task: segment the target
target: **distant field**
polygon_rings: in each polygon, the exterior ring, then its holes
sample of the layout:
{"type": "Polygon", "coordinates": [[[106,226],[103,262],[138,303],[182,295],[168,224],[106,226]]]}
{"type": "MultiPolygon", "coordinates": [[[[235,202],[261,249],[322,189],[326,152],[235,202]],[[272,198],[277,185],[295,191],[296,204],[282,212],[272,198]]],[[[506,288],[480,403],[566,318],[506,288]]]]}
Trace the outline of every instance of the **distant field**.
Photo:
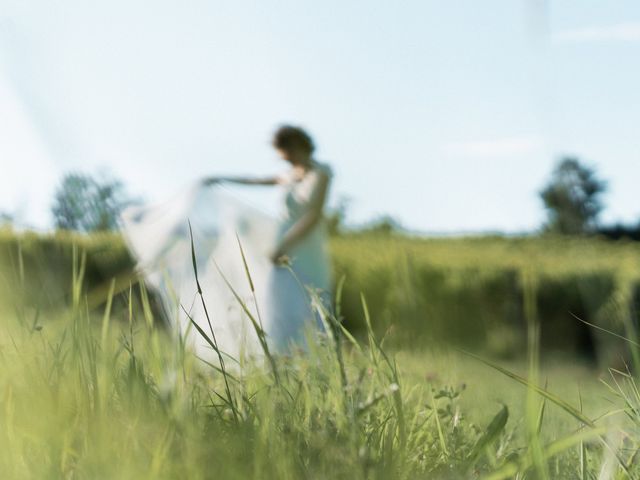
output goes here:
{"type": "Polygon", "coordinates": [[[451,341],[460,345],[485,347],[497,354],[508,355],[521,351],[524,345],[524,302],[526,290],[535,298],[535,306],[542,328],[542,344],[545,349],[574,353],[588,348],[591,340],[606,356],[621,346],[598,334],[588,339],[590,328],[576,320],[574,316],[620,333],[629,331],[632,305],[640,284],[640,244],[583,238],[502,238],[498,237],[419,239],[366,236],[351,236],[333,239],[332,248],[336,272],[346,275],[346,309],[354,324],[358,324],[358,292],[364,292],[373,311],[377,312],[376,321],[380,331],[390,328],[401,344],[421,344],[425,341],[451,341]]]}
{"type": "MultiPolygon", "coordinates": [[[[573,315],[619,333],[626,333],[631,326],[631,307],[640,285],[640,244],[582,238],[507,238],[495,237],[422,239],[377,235],[351,235],[332,239],[331,246],[336,282],[345,275],[343,307],[346,325],[356,333],[364,329],[360,295],[364,293],[373,313],[373,326],[378,334],[388,333],[388,342],[410,347],[443,342],[474,348],[483,348],[496,355],[510,356],[522,350],[524,343],[524,301],[526,288],[534,296],[538,317],[542,326],[542,345],[544,349],[583,354],[592,344],[606,355],[615,355],[620,345],[580,323],[573,315]]],[[[66,234],[43,236],[29,234],[18,236],[6,231],[0,234],[0,261],[5,265],[3,280],[8,286],[23,282],[32,295],[31,300],[44,308],[68,304],[68,287],[71,281],[71,260],[74,243],[79,252],[87,253],[85,288],[97,303],[105,295],[112,277],[117,277],[126,288],[130,280],[131,262],[119,236],[109,234],[83,237],[66,234]],[[20,256],[23,263],[23,277],[20,281],[20,256]]]]}

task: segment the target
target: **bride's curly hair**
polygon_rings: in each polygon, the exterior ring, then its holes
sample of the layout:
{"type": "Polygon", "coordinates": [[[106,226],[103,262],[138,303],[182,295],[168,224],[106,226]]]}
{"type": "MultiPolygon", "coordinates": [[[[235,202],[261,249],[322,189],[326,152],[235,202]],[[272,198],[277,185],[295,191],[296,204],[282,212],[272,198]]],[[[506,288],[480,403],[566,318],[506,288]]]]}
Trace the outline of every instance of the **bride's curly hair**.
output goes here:
{"type": "Polygon", "coordinates": [[[303,129],[299,127],[290,125],[281,125],[276,131],[273,136],[272,144],[276,149],[283,150],[290,150],[294,148],[301,148],[310,153],[314,152],[315,147],[314,143],[310,135],[303,129]]]}

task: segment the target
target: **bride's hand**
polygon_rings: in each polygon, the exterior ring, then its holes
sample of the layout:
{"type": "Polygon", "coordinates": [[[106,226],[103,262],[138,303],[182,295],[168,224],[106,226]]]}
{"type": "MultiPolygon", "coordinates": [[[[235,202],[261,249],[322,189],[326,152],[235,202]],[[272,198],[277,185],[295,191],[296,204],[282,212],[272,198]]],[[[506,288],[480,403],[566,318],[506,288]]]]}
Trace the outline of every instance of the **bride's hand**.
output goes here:
{"type": "Polygon", "coordinates": [[[281,266],[290,264],[290,260],[286,253],[280,249],[276,249],[270,256],[270,260],[276,265],[280,265],[281,266]]]}

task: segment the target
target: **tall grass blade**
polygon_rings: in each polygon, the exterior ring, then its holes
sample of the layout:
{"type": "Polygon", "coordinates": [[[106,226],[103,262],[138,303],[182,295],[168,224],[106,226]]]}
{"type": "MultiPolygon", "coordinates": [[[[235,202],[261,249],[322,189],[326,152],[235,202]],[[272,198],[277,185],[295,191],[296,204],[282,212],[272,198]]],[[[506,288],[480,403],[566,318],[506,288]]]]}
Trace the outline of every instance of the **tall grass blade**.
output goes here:
{"type": "Polygon", "coordinates": [[[280,379],[275,358],[270,351],[264,330],[262,328],[242,298],[228,280],[215,261],[214,264],[224,282],[230,290],[238,303],[249,319],[255,331],[264,354],[269,363],[276,383],[280,383],[280,379]]]}
{"type": "MultiPolygon", "coordinates": [[[[236,231],[236,237],[240,252],[245,272],[250,288],[256,310],[256,314],[259,326],[259,330],[255,328],[255,321],[249,313],[250,317],[256,333],[259,337],[262,349],[270,364],[276,385],[280,383],[280,378],[276,362],[271,353],[267,342],[258,301],[257,299],[255,287],[246,258],[245,252],[239,237],[236,231]]],[[[230,281],[229,283],[220,270],[216,263],[216,267],[222,276],[226,284],[231,288],[230,281]]],[[[243,310],[248,311],[248,310],[242,301],[243,310]]],[[[233,289],[234,296],[238,299],[239,297],[233,289]]]]}
{"type": "Polygon", "coordinates": [[[101,344],[104,350],[105,349],[108,333],[113,299],[116,282],[116,278],[112,278],[111,285],[107,297],[107,301],[102,321],[101,334],[101,344]]]}
{"type": "Polygon", "coordinates": [[[509,411],[507,406],[503,405],[499,412],[494,417],[486,429],[474,445],[466,460],[468,467],[471,467],[482,453],[484,449],[493,443],[505,429],[509,416],[509,411]]]}
{"type": "MultiPolygon", "coordinates": [[[[584,440],[579,441],[579,470],[580,480],[587,480],[587,453],[585,445],[584,440]]],[[[580,390],[578,390],[579,402],[579,408],[581,413],[583,411],[583,407],[582,396],[580,390]]]]}
{"type": "Polygon", "coordinates": [[[472,357],[506,376],[527,387],[532,389],[542,396],[544,397],[584,424],[592,428],[596,427],[594,423],[577,409],[559,397],[536,385],[524,378],[492,362],[472,353],[465,351],[461,351],[471,357],[472,357]]]}
{"type": "MultiPolygon", "coordinates": [[[[573,434],[555,441],[551,443],[543,449],[543,455],[546,461],[576,446],[583,442],[599,438],[607,432],[607,427],[599,427],[589,430],[581,430],[573,434]]],[[[528,478],[528,476],[518,476],[518,472],[525,472],[533,466],[533,460],[530,453],[523,457],[517,462],[508,462],[497,470],[482,477],[483,480],[504,480],[518,478],[528,478]]]]}
{"type": "MultiPolygon", "coordinates": [[[[238,411],[232,395],[224,359],[219,347],[204,298],[202,289],[199,280],[194,242],[192,228],[190,221],[188,222],[190,237],[191,255],[198,296],[200,297],[201,303],[211,334],[211,338],[209,338],[191,316],[187,314],[190,322],[212,347],[217,355],[223,375],[222,374],[228,403],[233,415],[235,422],[238,423],[239,419],[238,411]]],[[[182,309],[187,313],[185,308],[182,309]]]]}
{"type": "Polygon", "coordinates": [[[436,425],[438,436],[438,438],[442,453],[445,457],[449,457],[449,452],[447,446],[446,441],[440,419],[436,402],[432,391],[431,396],[433,408],[433,413],[436,425]]]}
{"type": "Polygon", "coordinates": [[[623,336],[605,328],[594,324],[582,319],[574,314],[569,312],[575,319],[593,328],[604,332],[610,335],[620,339],[636,347],[640,347],[640,343],[632,340],[627,337],[623,336]]]}

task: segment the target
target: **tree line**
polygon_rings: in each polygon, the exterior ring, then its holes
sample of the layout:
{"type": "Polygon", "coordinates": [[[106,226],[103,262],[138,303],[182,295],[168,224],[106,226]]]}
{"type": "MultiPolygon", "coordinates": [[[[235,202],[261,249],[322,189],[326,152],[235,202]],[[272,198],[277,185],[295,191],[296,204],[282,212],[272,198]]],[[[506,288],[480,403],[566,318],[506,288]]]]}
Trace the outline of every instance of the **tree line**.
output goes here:
{"type": "MultiPolygon", "coordinates": [[[[546,220],[542,227],[542,232],[566,235],[581,235],[600,234],[613,239],[628,238],[640,241],[640,222],[636,225],[601,225],[599,220],[604,207],[604,197],[609,188],[607,182],[600,177],[593,167],[588,166],[575,157],[567,156],[559,160],[539,195],[546,212],[546,220]]],[[[129,194],[122,180],[108,176],[73,172],[65,175],[56,188],[51,209],[53,223],[56,229],[79,231],[85,233],[114,230],[118,227],[118,219],[124,208],[141,201],[129,194]]],[[[338,234],[353,230],[365,233],[388,234],[402,232],[405,228],[390,215],[381,216],[357,228],[345,228],[345,221],[349,202],[342,196],[336,206],[330,209],[327,218],[331,233],[338,234]]],[[[0,212],[0,225],[13,223],[13,216],[0,212]]]]}

